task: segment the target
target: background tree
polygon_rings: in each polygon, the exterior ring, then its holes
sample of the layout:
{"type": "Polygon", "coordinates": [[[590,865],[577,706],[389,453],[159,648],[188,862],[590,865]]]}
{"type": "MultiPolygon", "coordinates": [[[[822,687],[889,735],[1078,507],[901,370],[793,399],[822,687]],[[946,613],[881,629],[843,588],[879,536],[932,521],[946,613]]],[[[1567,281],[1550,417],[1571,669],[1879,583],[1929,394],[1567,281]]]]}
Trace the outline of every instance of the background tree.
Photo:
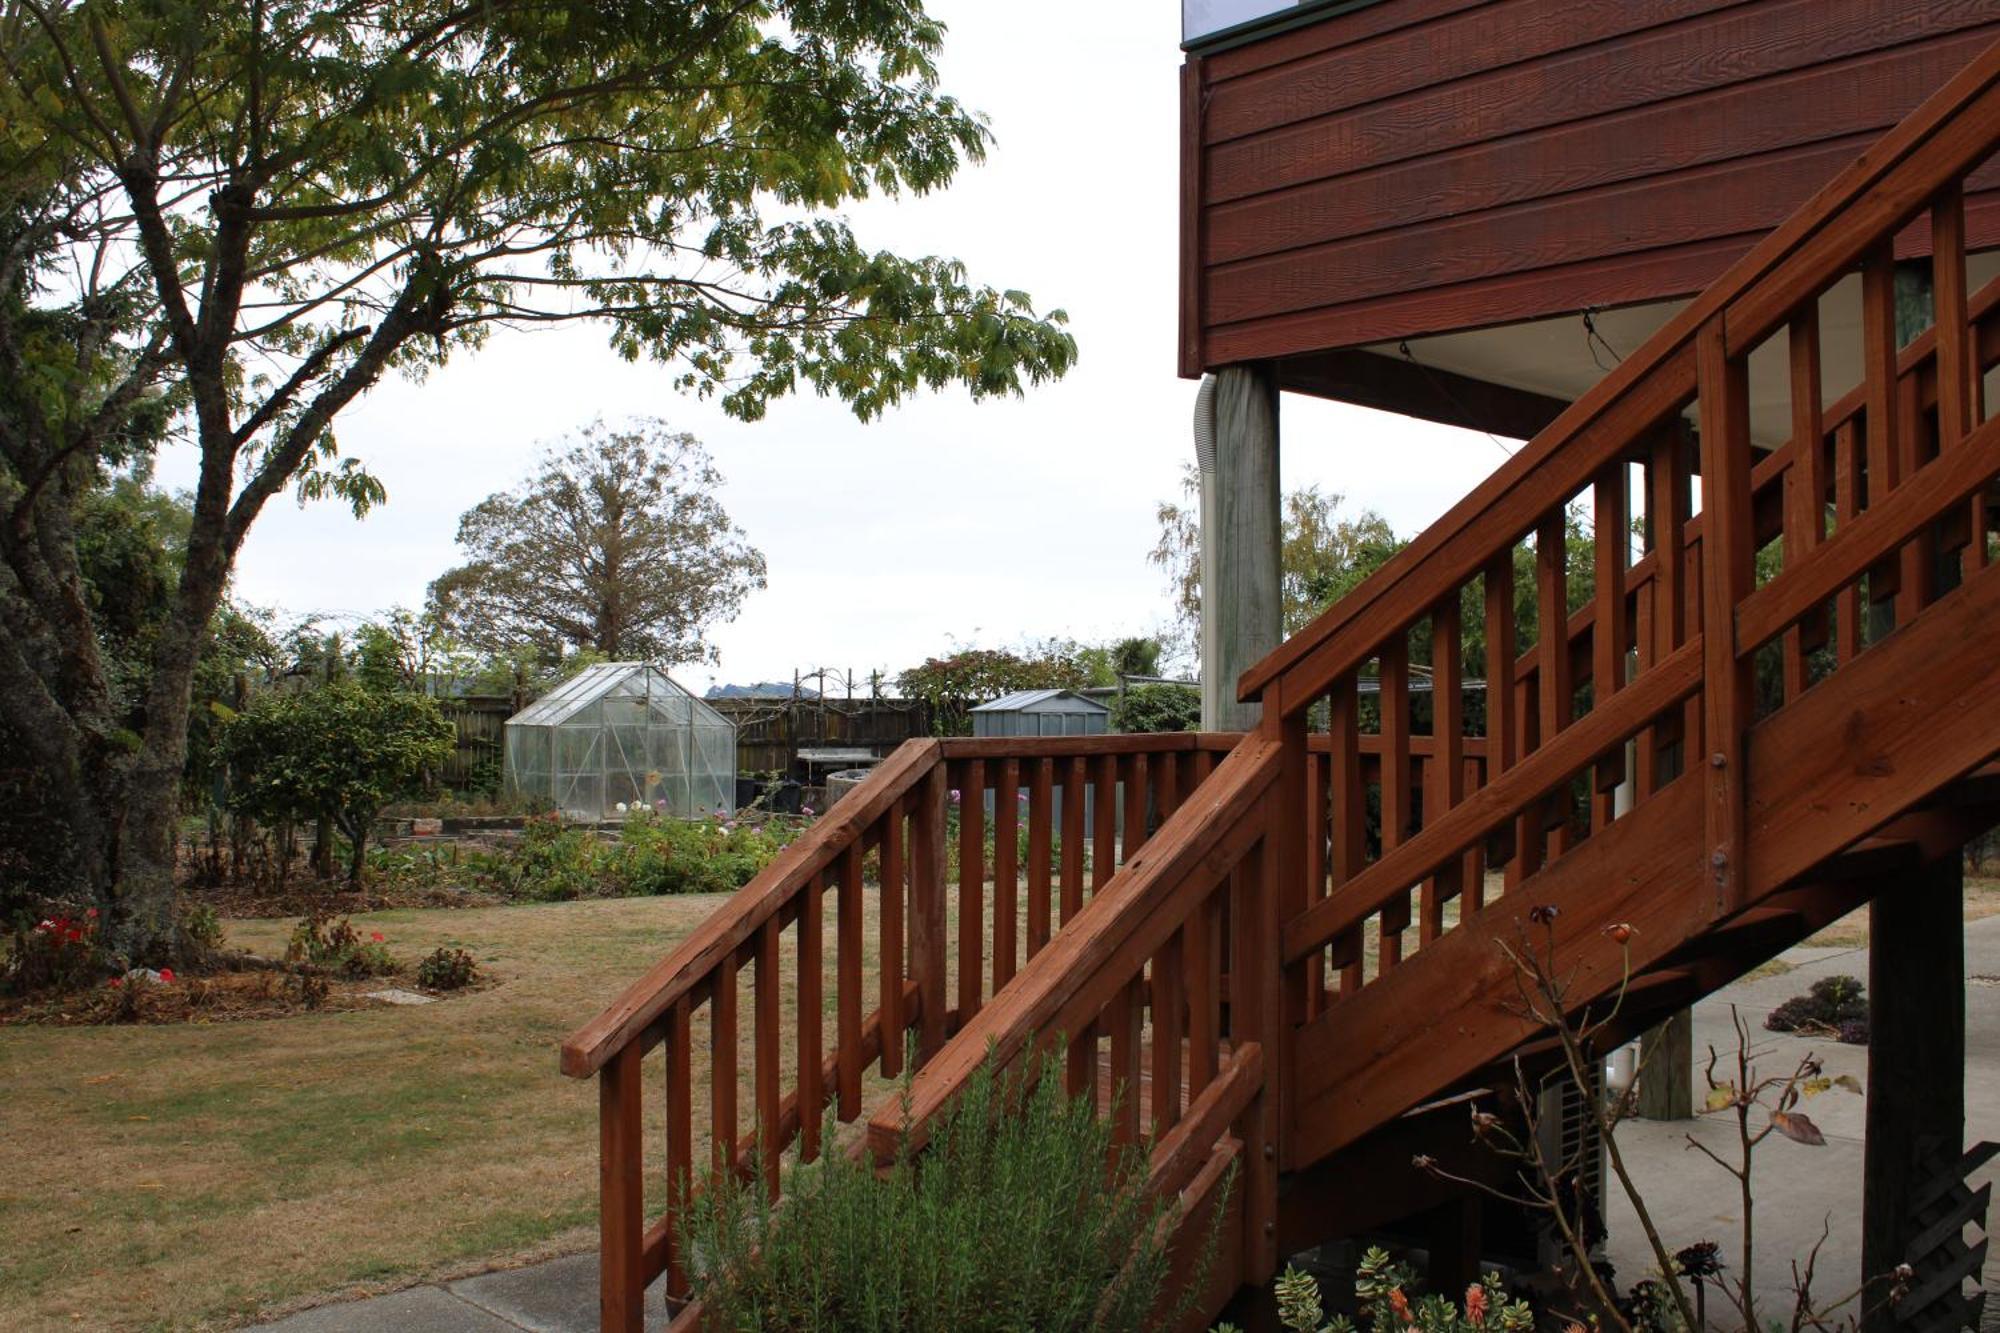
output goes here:
{"type": "Polygon", "coordinates": [[[1114,704],[1111,722],[1114,730],[1129,733],[1154,733],[1198,730],[1200,725],[1200,691],[1184,686],[1167,684],[1133,686],[1114,704]]]}
{"type": "Polygon", "coordinates": [[[519,491],[492,495],[461,517],[457,540],[472,558],[431,584],[432,612],[445,631],[473,648],[501,654],[526,646],[557,658],[570,649],[589,649],[610,660],[646,659],[668,664],[716,659],[706,635],[712,625],[733,619],[747,593],[765,586],[765,559],[745,541],[715,495],[723,480],[696,439],[652,419],[614,430],[599,422],[585,429],[569,448],[546,450],[536,475],[519,491]]]}
{"type": "Polygon", "coordinates": [[[933,657],[896,675],[896,686],[904,697],[924,700],[929,709],[933,734],[943,736],[972,734],[969,707],[1018,690],[1055,688],[1078,689],[1090,684],[1089,673],[1073,641],[1052,640],[1021,651],[969,648],[941,657],[933,657]]]}
{"type": "Polygon", "coordinates": [[[711,395],[744,420],[802,386],[837,395],[868,419],[921,387],[964,383],[977,398],[1063,374],[1076,353],[1058,312],[1039,314],[1025,294],[974,285],[953,260],[869,251],[831,211],[852,198],[942,187],[988,143],[983,121],[938,90],[934,62],[944,32],[916,0],[703,0],[610,6],[363,0],[190,5],[177,0],[28,0],[0,11],[0,718],[22,743],[75,847],[79,876],[105,909],[107,945],[137,962],[174,952],[174,840],[196,661],[245,536],[278,493],[340,498],[362,513],[384,492],[335,439],[334,421],[385,372],[419,372],[483,341],[493,329],[598,320],[621,355],[660,361],[677,387],[711,395]],[[79,497],[106,467],[149,450],[167,430],[196,450],[199,474],[170,605],[148,652],[136,726],[122,720],[80,567],[75,520],[79,497]]]}
{"type": "Polygon", "coordinates": [[[347,679],[306,689],[266,691],[228,725],[223,742],[229,765],[230,802],[237,809],[271,825],[329,820],[349,842],[348,883],[352,889],[360,886],[369,830],[382,806],[393,800],[422,793],[425,775],[442,765],[451,755],[455,731],[429,697],[401,691],[373,692],[347,679]]]}

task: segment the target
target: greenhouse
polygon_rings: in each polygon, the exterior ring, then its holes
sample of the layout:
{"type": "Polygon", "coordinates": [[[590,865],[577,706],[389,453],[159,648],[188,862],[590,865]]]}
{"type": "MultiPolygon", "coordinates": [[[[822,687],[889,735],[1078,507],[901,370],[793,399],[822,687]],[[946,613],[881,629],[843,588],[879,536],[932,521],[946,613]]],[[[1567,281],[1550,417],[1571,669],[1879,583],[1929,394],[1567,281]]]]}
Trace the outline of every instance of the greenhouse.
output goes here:
{"type": "Polygon", "coordinates": [[[614,818],[633,808],[648,807],[679,818],[733,810],[736,758],[735,730],[725,717],[649,663],[627,662],[592,666],[509,719],[505,727],[505,767],[508,792],[546,800],[568,818],[591,821],[614,818]]]}

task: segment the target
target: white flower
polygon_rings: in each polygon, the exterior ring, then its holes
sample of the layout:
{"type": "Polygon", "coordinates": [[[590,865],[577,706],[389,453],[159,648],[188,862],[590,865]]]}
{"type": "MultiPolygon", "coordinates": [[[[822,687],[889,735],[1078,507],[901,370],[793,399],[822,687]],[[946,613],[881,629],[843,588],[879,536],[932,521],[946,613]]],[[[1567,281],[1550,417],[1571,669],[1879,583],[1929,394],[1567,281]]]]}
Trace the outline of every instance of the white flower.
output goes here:
{"type": "Polygon", "coordinates": [[[621,801],[616,804],[616,811],[621,814],[627,813],[628,809],[627,803],[621,801]]]}

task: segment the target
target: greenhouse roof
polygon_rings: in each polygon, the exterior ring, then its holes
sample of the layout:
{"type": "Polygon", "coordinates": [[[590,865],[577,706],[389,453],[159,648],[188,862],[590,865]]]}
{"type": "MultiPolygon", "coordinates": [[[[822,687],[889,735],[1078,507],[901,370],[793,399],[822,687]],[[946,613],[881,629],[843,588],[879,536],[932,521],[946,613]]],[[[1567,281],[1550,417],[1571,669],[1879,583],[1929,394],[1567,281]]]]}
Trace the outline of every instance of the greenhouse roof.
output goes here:
{"type": "Polygon", "coordinates": [[[654,701],[676,696],[690,701],[696,713],[722,716],[655,666],[644,662],[618,662],[593,665],[511,717],[506,725],[558,725],[602,699],[610,697],[639,698],[654,701]]]}

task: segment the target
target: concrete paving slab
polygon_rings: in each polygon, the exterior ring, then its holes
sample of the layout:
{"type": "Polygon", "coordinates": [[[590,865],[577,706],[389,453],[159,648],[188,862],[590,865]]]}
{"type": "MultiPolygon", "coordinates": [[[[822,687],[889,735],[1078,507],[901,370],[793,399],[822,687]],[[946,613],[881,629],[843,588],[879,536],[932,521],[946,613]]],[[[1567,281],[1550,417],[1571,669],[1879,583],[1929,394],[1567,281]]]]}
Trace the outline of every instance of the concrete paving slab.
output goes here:
{"type": "MultiPolygon", "coordinates": [[[[592,1252],[519,1268],[489,1273],[452,1283],[446,1289],[456,1296],[509,1321],[511,1325],[535,1333],[586,1333],[597,1328],[599,1258],[592,1252]]],[[[663,1330],[668,1322],[661,1288],[657,1282],[646,1300],[646,1329],[663,1330]]]]}
{"type": "Polygon", "coordinates": [[[260,1327],[266,1333],[518,1333],[519,1326],[437,1287],[419,1287],[383,1296],[318,1307],[260,1327]]]}
{"type": "MultiPolygon", "coordinates": [[[[1757,1149],[1753,1171],[1757,1283],[1771,1300],[1781,1299],[1790,1291],[1792,1262],[1802,1264],[1826,1226],[1814,1290],[1822,1301],[1846,1294],[1859,1283],[1865,1098],[1837,1091],[1819,1095],[1803,1107],[1828,1140],[1824,1146],[1806,1146],[1773,1135],[1757,1149]]],[[[1740,1195],[1734,1178],[1687,1143],[1690,1135],[1732,1163],[1738,1159],[1734,1118],[1718,1114],[1681,1122],[1628,1122],[1618,1133],[1628,1167],[1670,1249],[1704,1238],[1720,1242],[1730,1273],[1740,1266],[1740,1195]]],[[[1719,1076],[1731,1079],[1736,1047],[1730,1013],[1733,1004],[1750,1027],[1755,1063],[1764,1074],[1787,1073],[1808,1050],[1818,1056],[1829,1075],[1851,1074],[1867,1085],[1867,1047],[1765,1031],[1761,1024],[1769,1010],[1827,975],[1869,976],[1866,949],[1797,949],[1781,955],[1791,971],[1735,983],[1695,1006],[1696,1104],[1706,1088],[1701,1069],[1711,1043],[1720,1055],[1719,1076]]],[[[2000,1139],[2000,987],[1966,985],[1966,1140],[2000,1139]]],[[[1610,1256],[1626,1285],[1656,1267],[1632,1208],[1613,1182],[1607,1213],[1610,1256]]],[[[1966,975],[2000,975],[2000,916],[1966,925],[1966,975]]],[[[1974,1187],[1999,1175],[1991,1165],[1971,1179],[1974,1187]]],[[[1988,1273],[1989,1287],[2000,1291],[2000,1273],[1988,1273]]],[[[1762,1126],[1762,1113],[1753,1111],[1753,1129],[1762,1126]]]]}

